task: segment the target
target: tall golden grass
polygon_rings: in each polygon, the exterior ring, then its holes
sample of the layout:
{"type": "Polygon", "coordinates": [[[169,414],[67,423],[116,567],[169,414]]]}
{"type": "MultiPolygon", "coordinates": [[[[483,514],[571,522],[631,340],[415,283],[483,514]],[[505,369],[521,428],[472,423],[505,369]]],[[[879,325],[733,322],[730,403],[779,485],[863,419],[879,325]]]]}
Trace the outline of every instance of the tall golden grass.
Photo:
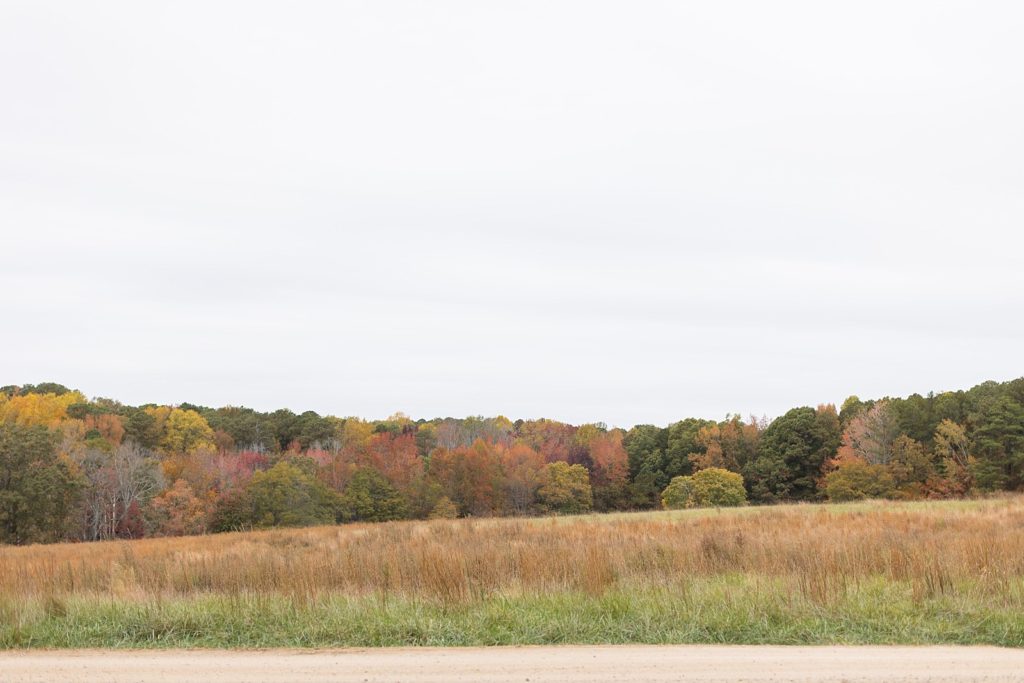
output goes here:
{"type": "Polygon", "coordinates": [[[235,596],[285,595],[311,601],[324,594],[392,596],[455,603],[489,596],[575,591],[598,595],[612,588],[672,586],[684,591],[689,578],[734,574],[784,580],[803,595],[825,601],[872,577],[911,583],[915,597],[926,598],[964,589],[1017,600],[1024,571],[1024,497],[969,503],[916,504],[874,503],[847,507],[797,506],[702,513],[661,513],[550,519],[444,520],[366,524],[163,539],[0,548],[0,597],[8,599],[94,597],[122,599],[217,595],[235,596]]]}

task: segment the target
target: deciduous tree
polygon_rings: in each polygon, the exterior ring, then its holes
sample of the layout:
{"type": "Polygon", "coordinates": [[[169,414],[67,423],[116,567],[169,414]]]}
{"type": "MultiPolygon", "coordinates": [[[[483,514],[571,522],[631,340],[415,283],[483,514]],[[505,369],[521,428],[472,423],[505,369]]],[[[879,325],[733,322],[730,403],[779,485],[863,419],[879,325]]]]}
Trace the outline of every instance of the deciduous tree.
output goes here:
{"type": "Polygon", "coordinates": [[[876,465],[887,465],[893,457],[893,444],[900,434],[900,429],[896,415],[889,401],[880,401],[851,419],[843,435],[844,442],[852,449],[854,453],[866,463],[876,465]]]}
{"type": "Polygon", "coordinates": [[[198,412],[191,410],[182,410],[177,408],[170,411],[166,418],[164,425],[164,434],[161,444],[166,453],[192,453],[200,449],[216,450],[213,430],[206,421],[198,412]]]}
{"type": "Polygon", "coordinates": [[[692,475],[675,477],[662,494],[662,505],[669,509],[696,507],[731,507],[746,504],[746,493],[742,475],[722,468],[712,467],[700,470],[692,475]]]}
{"type": "Polygon", "coordinates": [[[246,500],[239,505],[248,513],[248,521],[253,528],[287,526],[303,526],[334,523],[339,505],[338,496],[319,481],[305,473],[297,466],[286,461],[281,461],[269,470],[255,473],[245,490],[246,500]]]}
{"type": "Polygon", "coordinates": [[[357,470],[348,483],[341,499],[339,520],[344,521],[356,521],[377,522],[402,519],[408,515],[408,503],[394,486],[382,474],[371,468],[365,467],[357,470]]]}
{"type": "Polygon", "coordinates": [[[535,503],[537,490],[540,485],[540,471],[546,465],[542,456],[524,443],[516,443],[506,448],[499,448],[498,452],[503,476],[502,482],[503,496],[508,512],[512,514],[526,514],[532,510],[535,503]]]}
{"type": "Polygon", "coordinates": [[[207,526],[208,506],[203,500],[197,497],[187,482],[180,479],[175,481],[173,486],[154,498],[149,504],[146,514],[147,534],[153,536],[179,536],[205,533],[207,526]]]}
{"type": "Polygon", "coordinates": [[[575,514],[589,511],[594,503],[587,469],[580,465],[571,465],[565,462],[559,461],[546,464],[541,471],[541,483],[537,495],[541,510],[548,512],[575,514]]]}
{"type": "Polygon", "coordinates": [[[890,497],[896,488],[889,470],[885,465],[868,463],[858,456],[842,459],[824,478],[824,491],[829,500],[838,502],[874,498],[890,497]]]}

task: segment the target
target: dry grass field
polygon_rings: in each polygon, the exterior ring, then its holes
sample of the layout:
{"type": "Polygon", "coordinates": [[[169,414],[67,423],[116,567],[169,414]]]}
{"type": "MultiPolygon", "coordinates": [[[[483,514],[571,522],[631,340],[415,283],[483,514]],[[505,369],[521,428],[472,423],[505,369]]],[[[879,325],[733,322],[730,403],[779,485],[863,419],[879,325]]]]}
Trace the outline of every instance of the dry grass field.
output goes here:
{"type": "Polygon", "coordinates": [[[328,527],[133,541],[0,548],[0,647],[95,647],[425,645],[660,642],[796,643],[986,643],[1024,647],[1024,497],[980,501],[793,506],[533,519],[445,520],[328,527]]]}

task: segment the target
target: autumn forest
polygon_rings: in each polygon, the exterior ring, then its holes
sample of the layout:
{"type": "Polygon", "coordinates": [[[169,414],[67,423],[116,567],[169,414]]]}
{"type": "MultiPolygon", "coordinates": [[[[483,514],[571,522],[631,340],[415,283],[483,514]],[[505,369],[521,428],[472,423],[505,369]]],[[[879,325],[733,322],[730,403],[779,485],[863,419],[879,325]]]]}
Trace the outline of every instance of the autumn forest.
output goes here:
{"type": "Polygon", "coordinates": [[[17,544],[54,541],[187,535],[256,528],[439,517],[519,516],[713,505],[760,504],[800,501],[846,501],[866,498],[925,499],[965,497],[1024,487],[1024,380],[985,382],[965,391],[864,400],[852,395],[839,406],[797,407],[772,420],[727,415],[722,421],[687,418],[666,426],[638,425],[626,431],[596,423],[576,426],[552,420],[511,420],[506,417],[414,420],[402,414],[375,421],[278,410],[266,413],[242,407],[211,408],[192,404],[128,406],[107,398],[91,398],[56,383],[0,387],[0,543],[17,544]]]}

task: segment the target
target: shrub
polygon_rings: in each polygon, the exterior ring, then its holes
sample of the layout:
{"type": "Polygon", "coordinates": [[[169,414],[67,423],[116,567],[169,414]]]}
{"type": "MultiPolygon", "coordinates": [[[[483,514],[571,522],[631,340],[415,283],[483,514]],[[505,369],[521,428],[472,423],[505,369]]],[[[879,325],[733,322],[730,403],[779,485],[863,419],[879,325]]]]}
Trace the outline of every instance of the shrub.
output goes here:
{"type": "Polygon", "coordinates": [[[746,494],[742,475],[720,468],[706,468],[690,476],[681,476],[673,478],[662,494],[662,505],[668,509],[675,509],[695,507],[728,507],[746,504],[746,494]]]}
{"type": "Polygon", "coordinates": [[[458,517],[458,508],[452,500],[446,496],[442,496],[433,508],[429,515],[429,519],[454,519],[458,517]]]}
{"type": "Polygon", "coordinates": [[[245,489],[238,489],[221,495],[216,501],[210,515],[209,530],[213,532],[223,532],[247,530],[253,529],[254,523],[254,515],[250,498],[246,493],[245,489]]]}
{"type": "Polygon", "coordinates": [[[830,501],[839,502],[892,496],[896,490],[893,478],[887,467],[879,464],[872,465],[858,458],[850,458],[842,462],[824,477],[824,490],[830,501]]]}
{"type": "Polygon", "coordinates": [[[662,504],[665,509],[680,509],[693,506],[693,495],[692,476],[677,476],[672,479],[669,484],[662,493],[662,504]]]}

